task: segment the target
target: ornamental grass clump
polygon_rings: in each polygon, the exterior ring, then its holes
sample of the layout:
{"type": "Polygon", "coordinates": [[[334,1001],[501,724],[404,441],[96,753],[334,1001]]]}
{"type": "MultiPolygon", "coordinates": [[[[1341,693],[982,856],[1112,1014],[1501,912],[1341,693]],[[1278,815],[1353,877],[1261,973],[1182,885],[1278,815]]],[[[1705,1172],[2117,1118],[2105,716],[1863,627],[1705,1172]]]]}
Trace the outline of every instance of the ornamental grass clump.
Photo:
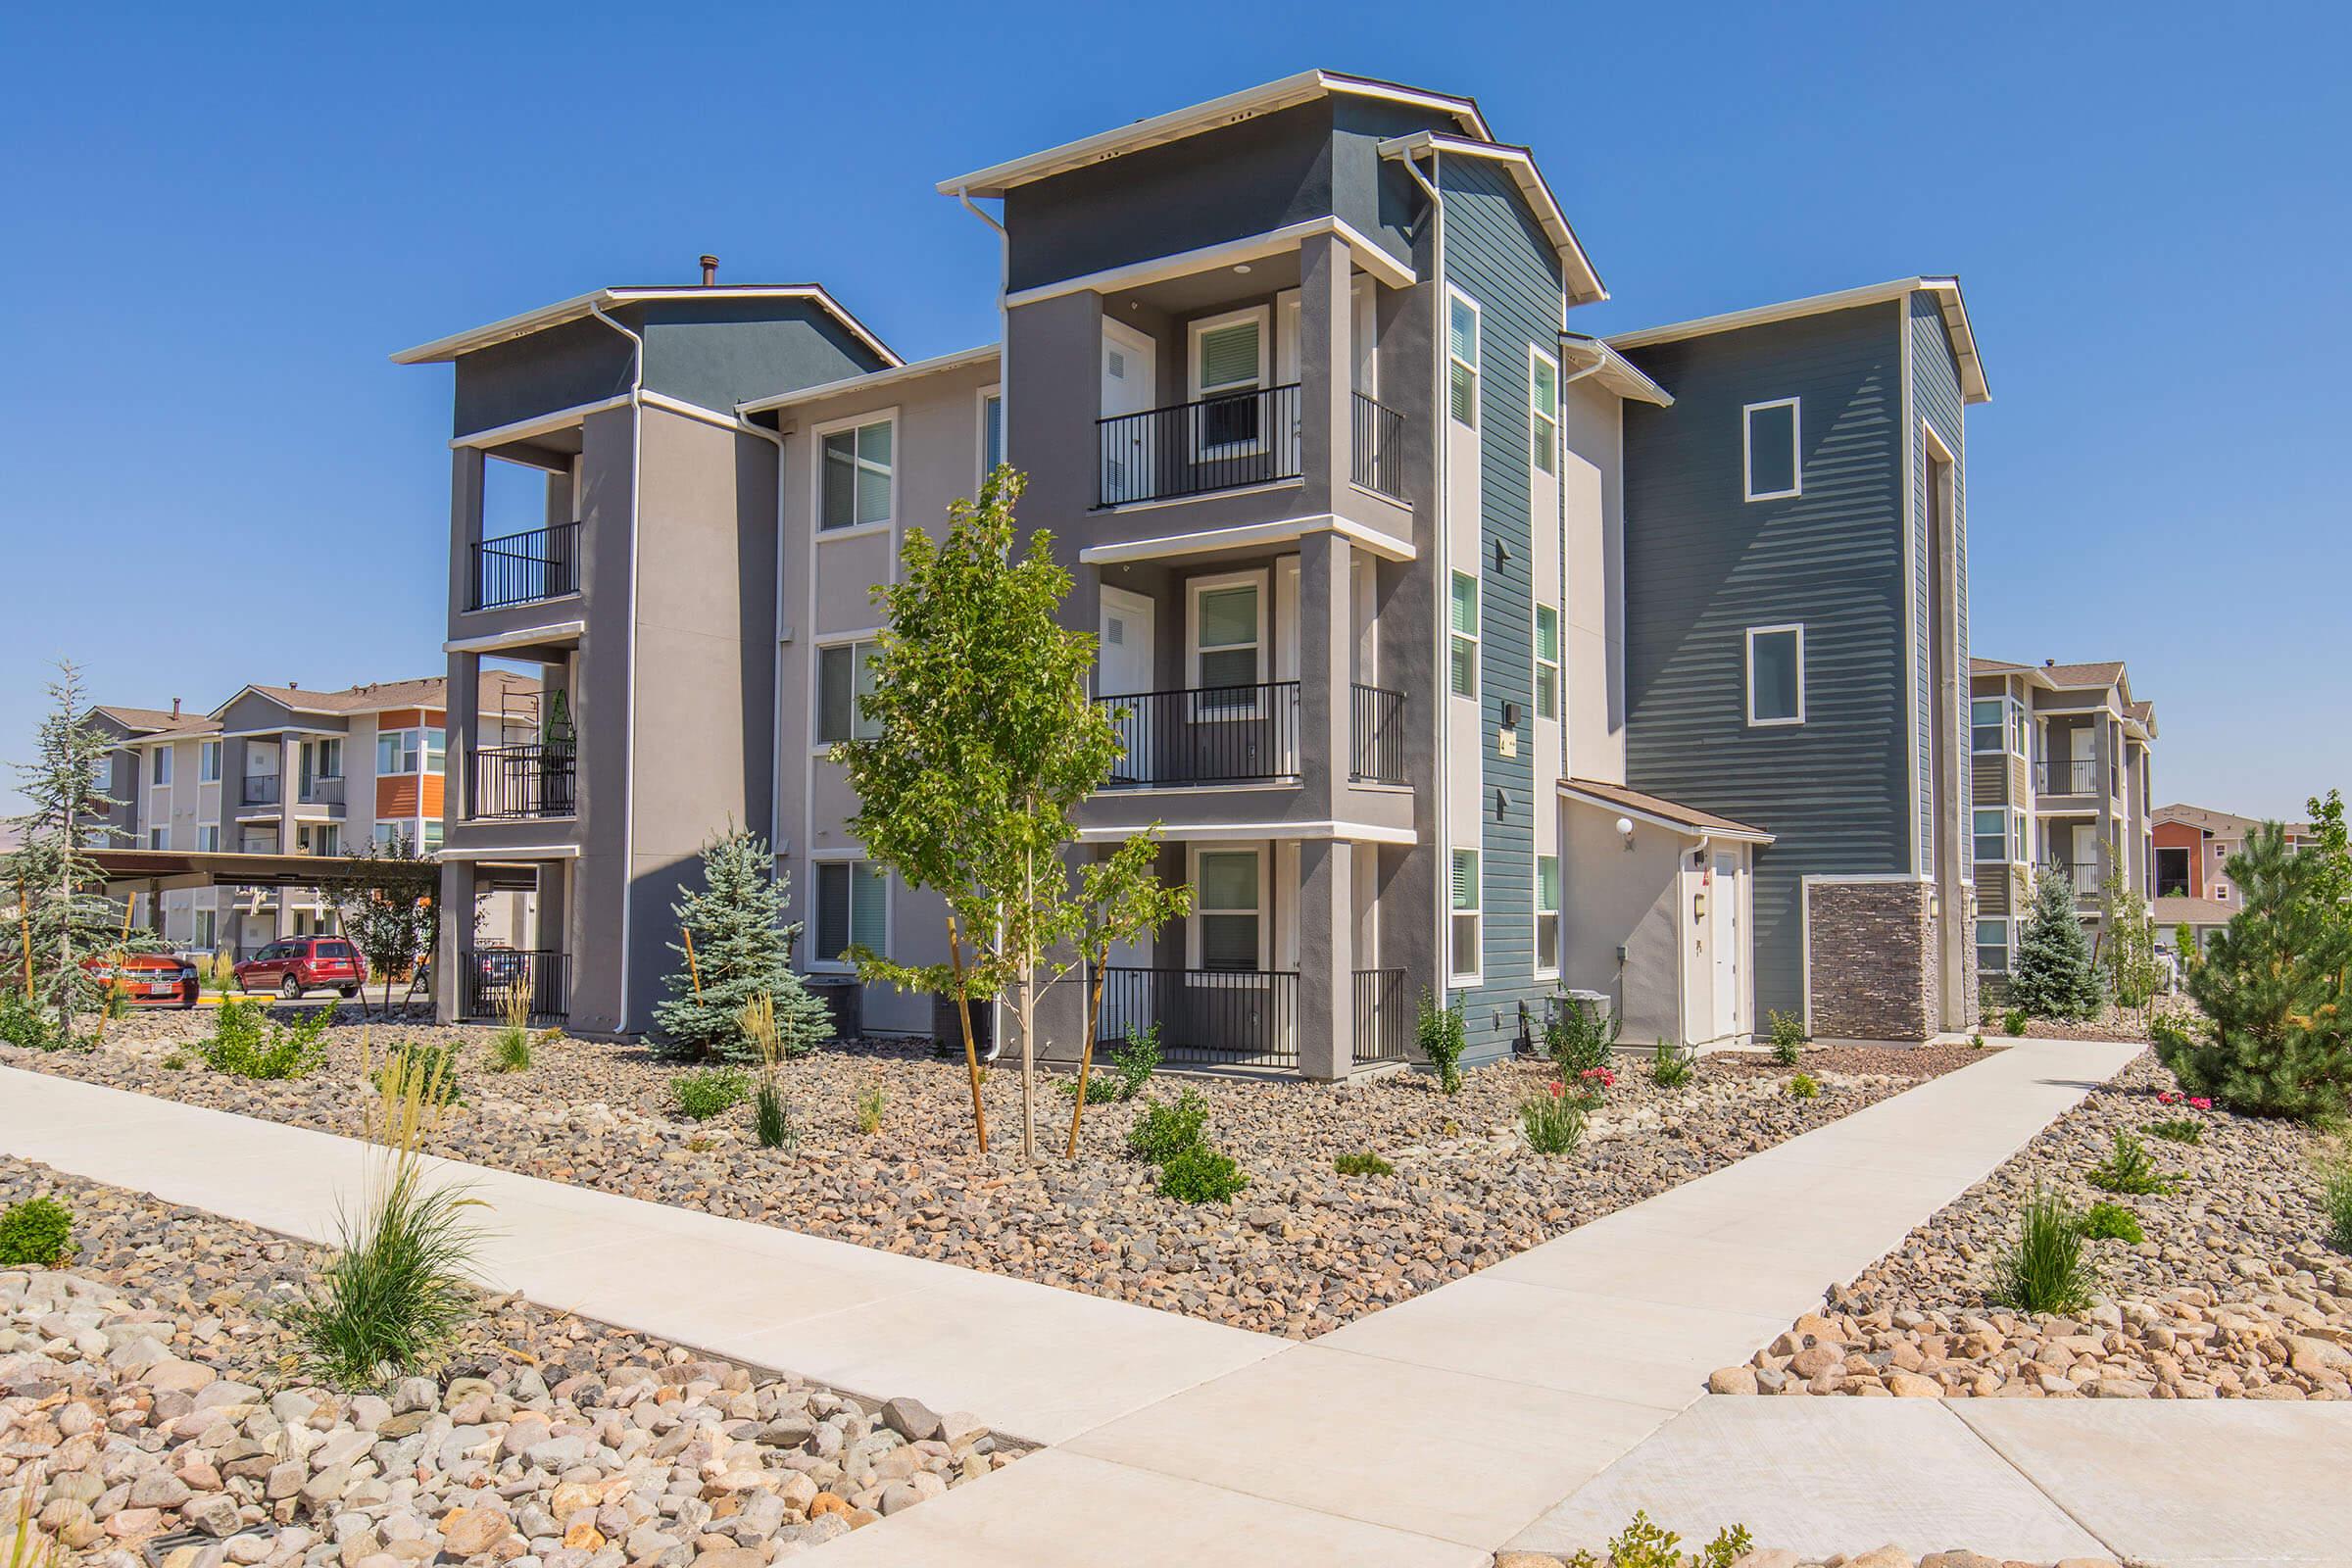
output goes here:
{"type": "Polygon", "coordinates": [[[2090,1306],[2096,1276],[2083,1256],[2084,1223],[2056,1196],[2038,1189],[2024,1206],[2018,1243],[1998,1261],[1990,1293],[1992,1300],[2029,1313],[2055,1314],[2078,1312],[2090,1306]]]}
{"type": "Polygon", "coordinates": [[[853,1107],[856,1123],[861,1135],[872,1138],[881,1130],[887,1099],[884,1086],[877,1081],[857,1093],[853,1107]]]}
{"type": "Polygon", "coordinates": [[[1651,1080],[1660,1088],[1673,1089],[1682,1087],[1690,1081],[1694,1071],[1690,1052],[1680,1045],[1660,1040],[1654,1050],[1650,1069],[1651,1080]]]}
{"type": "Polygon", "coordinates": [[[531,1066],[531,1034],[529,1028],[530,997],[527,988],[518,984],[509,987],[502,1000],[500,1024],[490,1044],[489,1054],[493,1070],[504,1073],[525,1071],[531,1066]]]}
{"type": "Polygon", "coordinates": [[[1519,1107],[1520,1128],[1532,1151],[1541,1155],[1555,1156],[1571,1153],[1581,1143],[1587,1129],[1587,1108],[1569,1095],[1563,1082],[1554,1080],[1543,1090],[1522,1099],[1519,1107]]]}
{"type": "Polygon", "coordinates": [[[369,1077],[376,1094],[363,1111],[365,1137],[377,1148],[359,1213],[345,1211],[338,1219],[339,1247],[308,1294],[285,1311],[307,1374],[332,1386],[353,1391],[382,1388],[398,1378],[435,1371],[454,1350],[474,1311],[473,1257],[482,1237],[467,1211],[484,1206],[464,1185],[437,1186],[428,1180],[422,1149],[451,1103],[446,1058],[395,1052],[369,1077]]]}
{"type": "Polygon", "coordinates": [[[680,1115],[698,1122],[710,1120],[739,1104],[750,1095],[751,1085],[747,1075],[737,1068],[715,1068],[683,1073],[671,1083],[672,1105],[680,1115]]]}
{"type": "Polygon", "coordinates": [[[790,1149],[798,1144],[780,1079],[780,1067],[788,1053],[769,995],[759,992],[746,1005],[741,1018],[744,1035],[753,1042],[761,1063],[753,1096],[753,1129],[756,1142],[763,1149],[790,1149]]]}
{"type": "Polygon", "coordinates": [[[463,1102],[458,1070],[459,1046],[452,1042],[403,1041],[392,1047],[382,1067],[370,1070],[370,1080],[380,1092],[388,1077],[397,1082],[422,1084],[422,1092],[432,1097],[432,1107],[437,1113],[463,1102]]]}
{"type": "Polygon", "coordinates": [[[48,1197],[36,1197],[12,1205],[0,1213],[0,1268],[56,1267],[66,1261],[75,1250],[72,1242],[73,1214],[63,1204],[48,1197]]]}
{"type": "Polygon", "coordinates": [[[68,1568],[74,1560],[60,1541],[42,1535],[39,1528],[43,1478],[36,1462],[20,1474],[22,1483],[16,1501],[9,1511],[5,1553],[0,1555],[0,1568],[68,1568]]]}
{"type": "Polygon", "coordinates": [[[2088,1178],[2093,1185],[2110,1192],[2129,1195],[2169,1194],[2179,1189],[2180,1178],[2160,1171],[2142,1141],[2131,1132],[2115,1133],[2110,1155],[2089,1171],[2088,1178]]]}

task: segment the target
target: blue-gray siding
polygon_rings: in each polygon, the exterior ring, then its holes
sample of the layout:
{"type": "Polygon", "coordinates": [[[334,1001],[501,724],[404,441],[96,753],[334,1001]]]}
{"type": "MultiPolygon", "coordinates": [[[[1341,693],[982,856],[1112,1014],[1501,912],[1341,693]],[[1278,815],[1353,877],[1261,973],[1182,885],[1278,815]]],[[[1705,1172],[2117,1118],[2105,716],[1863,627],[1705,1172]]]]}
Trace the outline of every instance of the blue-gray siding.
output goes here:
{"type": "MultiPolygon", "coordinates": [[[[1910,295],[1908,306],[1914,410],[1952,455],[1952,531],[1954,540],[1958,639],[1953,658],[1965,703],[1969,617],[1965,451],[1963,443],[1963,404],[1959,373],[1939,306],[1933,295],[1923,292],[1910,295]]],[[[1933,624],[1928,454],[1925,441],[1913,440],[1913,514],[1918,677],[1916,737],[1923,780],[1932,756],[1932,727],[1938,717],[1933,692],[1929,640],[1933,624]]],[[[1954,728],[1946,743],[1965,760],[1969,755],[1965,708],[1939,716],[1954,728]]],[[[1933,843],[1933,790],[1921,789],[1919,842],[1924,847],[1933,843]]],[[[1974,858],[1966,802],[1961,802],[1960,836],[1964,868],[1974,858]]]]}
{"type": "Polygon", "coordinates": [[[1757,1012],[1802,1006],[1801,878],[1805,875],[1909,871],[1913,808],[1904,560],[1901,306],[1891,302],[1639,349],[1630,356],[1678,400],[1668,409],[1629,403],[1625,412],[1628,767],[1631,786],[1767,829],[1777,841],[1756,858],[1753,933],[1757,1012]],[[1805,724],[1752,729],[1745,725],[1745,628],[1791,621],[1805,625],[1805,724]],[[1742,406],[1793,396],[1800,399],[1802,495],[1780,501],[1743,501],[1742,406]]]}

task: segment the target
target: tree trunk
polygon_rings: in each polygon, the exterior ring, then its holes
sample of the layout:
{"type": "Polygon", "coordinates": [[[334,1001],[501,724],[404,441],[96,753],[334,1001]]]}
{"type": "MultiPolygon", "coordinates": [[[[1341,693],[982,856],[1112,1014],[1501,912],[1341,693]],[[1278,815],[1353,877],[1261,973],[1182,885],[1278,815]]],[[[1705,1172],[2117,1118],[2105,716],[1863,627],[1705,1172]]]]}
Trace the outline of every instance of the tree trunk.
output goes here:
{"type": "Polygon", "coordinates": [[[955,916],[950,914],[947,922],[959,1014],[960,1029],[965,1050],[979,1153],[984,1156],[988,1150],[987,1132],[980,1068],[970,1015],[968,986],[959,932],[955,916]]]}
{"type": "MultiPolygon", "coordinates": [[[[1077,1156],[1082,1116],[1086,1105],[1091,1060],[1099,1032],[1100,1011],[1106,976],[1103,962],[1096,962],[1093,982],[1088,993],[1080,1068],[1066,1157],[1073,1159],[1077,1156]]],[[[1106,946],[1102,956],[1106,961],[1108,951],[1106,946]]]]}
{"type": "MultiPolygon", "coordinates": [[[[1021,1085],[1023,1163],[1034,1165],[1035,991],[1036,952],[1024,951],[1021,956],[1020,1008],[1022,1041],[1021,1085]]],[[[1033,923],[1036,903],[1034,849],[1024,851],[1023,892],[1025,918],[1033,923]]]]}

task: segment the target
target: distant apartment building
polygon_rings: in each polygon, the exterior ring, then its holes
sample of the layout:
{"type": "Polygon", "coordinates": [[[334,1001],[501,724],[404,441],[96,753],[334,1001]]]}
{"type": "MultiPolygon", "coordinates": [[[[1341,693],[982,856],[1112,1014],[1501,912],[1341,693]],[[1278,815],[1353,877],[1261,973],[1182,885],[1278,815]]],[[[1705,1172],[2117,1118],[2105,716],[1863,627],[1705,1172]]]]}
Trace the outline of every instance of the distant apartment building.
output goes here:
{"type": "MultiPolygon", "coordinates": [[[[2176,802],[2151,812],[2153,906],[2161,944],[2175,946],[2179,929],[2187,926],[2198,948],[2213,931],[2227,925],[2241,906],[2242,894],[2229,875],[2228,862],[2243,850],[2247,836],[2262,820],[2176,802]]],[[[2289,848],[2300,850],[2313,842],[2312,823],[2285,822],[2289,848]]]]}
{"type": "Polygon", "coordinates": [[[2158,733],[2154,705],[2134,698],[2123,662],[2025,664],[1981,659],[1972,662],[1971,741],[1979,966],[1991,996],[2001,993],[2037,875],[2045,870],[2067,882],[2085,926],[2096,936],[2109,878],[2152,901],[2157,895],[2152,818],[2152,749],[2158,733]]]}
{"type": "MultiPolygon", "coordinates": [[[[520,748],[452,701],[443,899],[460,910],[495,887],[534,891],[537,996],[583,1035],[649,1031],[698,848],[732,821],[768,834],[806,928],[797,958],[814,977],[844,979],[853,943],[917,963],[947,958],[942,906],[870,862],[848,825],[857,803],[827,748],[866,731],[859,699],[901,545],[1005,460],[1027,473],[1023,527],[1049,530],[1075,582],[1066,620],[1099,640],[1095,690],[1123,743],[1109,782],[1080,812],[1080,858],[1158,823],[1166,877],[1195,889],[1192,917],[1114,954],[1105,973],[1104,1038],[1155,1022],[1170,1059],[1339,1075],[1405,1056],[1423,989],[1462,1005],[1476,1058],[1529,1044],[1562,987],[1605,996],[1636,1040],[1744,1041],[1768,1008],[1805,1012],[1822,1037],[1921,1039],[1974,1016],[1965,756],[1967,643],[1964,409],[1987,394],[1957,282],[1925,276],[1603,340],[1568,329],[1568,311],[1606,292],[1531,152],[1498,140],[1471,99],[1313,71],[941,181],[1002,233],[1004,342],[907,364],[815,283],[680,286],[609,287],[397,354],[454,367],[449,689],[501,666],[524,669],[570,717],[564,739],[520,748]]],[[[868,1030],[929,1032],[934,999],[873,988],[861,1000],[868,1030]]],[[[466,921],[448,922],[443,1015],[479,1011],[466,921]]],[[[1049,1022],[1057,1050],[1077,1049],[1076,988],[1056,988],[1049,1022]]]]}

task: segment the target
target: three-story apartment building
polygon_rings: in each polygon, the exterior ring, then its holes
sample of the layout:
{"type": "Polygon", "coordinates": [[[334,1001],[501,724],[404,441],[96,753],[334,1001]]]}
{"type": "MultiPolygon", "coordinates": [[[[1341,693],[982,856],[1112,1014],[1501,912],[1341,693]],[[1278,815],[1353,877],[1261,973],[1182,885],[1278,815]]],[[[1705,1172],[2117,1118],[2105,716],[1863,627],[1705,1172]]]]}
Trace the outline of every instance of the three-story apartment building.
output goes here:
{"type": "MultiPolygon", "coordinates": [[[[1081,856],[1157,822],[1166,876],[1196,889],[1192,917],[1114,956],[1105,978],[1104,1037],[1155,1022],[1171,1058],[1340,1074],[1405,1055],[1423,989],[1461,1004],[1476,1057],[1525,1042],[1561,985],[1604,993],[1639,1037],[1740,1038],[1769,1005],[1807,1005],[1808,942],[1896,941],[1883,1006],[1843,962],[1820,966],[1815,1009],[1832,1033],[1920,1038],[1943,1025],[1967,870],[1957,814],[1965,633],[1958,411],[1984,391],[1955,285],[1916,278],[1855,300],[1605,341],[1567,328],[1569,309],[1606,296],[1532,153],[1498,140],[1470,99],[1313,71],[941,182],[1000,233],[1003,342],[905,365],[812,284],[697,288],[605,290],[397,356],[456,364],[450,639],[453,690],[490,659],[530,661],[576,724],[574,781],[560,799],[500,785],[509,768],[453,710],[445,895],[457,908],[497,876],[531,879],[552,968],[574,1032],[646,1031],[696,849],[730,819],[768,830],[807,927],[800,961],[823,974],[853,942],[917,962],[945,957],[941,907],[869,864],[847,825],[856,805],[825,748],[858,732],[877,608],[907,528],[931,527],[1002,459],[1027,474],[1021,524],[1050,531],[1076,583],[1065,615],[1100,645],[1095,687],[1124,744],[1109,783],[1081,812],[1081,856]],[[544,526],[508,531],[484,510],[485,462],[518,463],[548,475],[544,526]],[[1742,782],[1835,763],[1871,808],[1849,813],[1742,782]],[[1871,565],[1874,612],[1834,603],[1814,552],[1832,539],[1871,565]],[[1858,319],[1874,333],[1834,395],[1811,363],[1858,319]],[[1674,475],[1705,463],[1730,475],[1731,494],[1674,493],[1674,475]],[[1870,505],[1851,503],[1859,441],[1870,448],[1870,505]],[[1717,767],[1681,766],[1686,747],[1717,748],[1717,767]]],[[[931,998],[867,994],[867,1028],[930,1030],[931,998]]],[[[1046,1022],[1056,1050],[1078,1049],[1077,987],[1058,988],[1046,1022]]],[[[452,937],[444,1007],[464,1013],[466,956],[452,937]]]]}

